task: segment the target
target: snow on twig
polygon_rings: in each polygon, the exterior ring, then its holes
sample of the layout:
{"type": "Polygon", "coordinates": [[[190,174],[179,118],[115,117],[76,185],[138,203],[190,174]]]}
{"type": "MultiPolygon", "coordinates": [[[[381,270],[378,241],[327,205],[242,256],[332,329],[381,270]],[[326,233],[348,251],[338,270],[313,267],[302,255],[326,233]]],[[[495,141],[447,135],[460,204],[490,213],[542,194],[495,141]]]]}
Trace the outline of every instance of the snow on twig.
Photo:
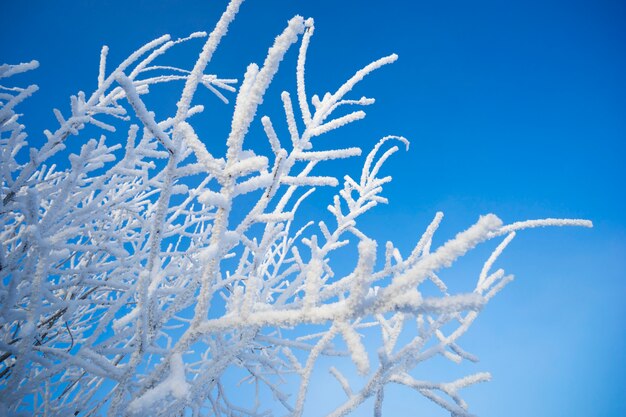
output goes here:
{"type": "MultiPolygon", "coordinates": [[[[367,117],[362,107],[374,104],[372,97],[350,98],[348,93],[370,73],[397,60],[395,53],[379,59],[359,70],[331,94],[308,97],[305,80],[306,55],[315,29],[313,19],[294,16],[269,48],[262,66],[250,63],[237,90],[235,79],[205,73],[221,40],[225,36],[243,1],[231,0],[189,71],[175,64],[154,64],[176,46],[207,35],[201,31],[173,41],[168,34],[145,44],[115,67],[111,65],[108,46],[101,49],[95,92],[72,95],[69,110],[53,110],[59,126],[45,132],[41,148],[32,147],[15,108],[37,91],[37,86],[0,86],[0,391],[0,414],[162,416],[199,415],[266,416],[269,412],[261,400],[269,392],[289,416],[302,416],[322,357],[335,359],[329,370],[347,396],[329,415],[343,417],[373,397],[375,417],[383,414],[387,387],[400,384],[433,401],[454,416],[471,416],[460,392],[465,387],[491,379],[488,373],[477,373],[446,383],[417,378],[420,363],[439,356],[454,362],[478,360],[458,343],[485,306],[513,277],[497,267],[497,261],[516,234],[525,229],[549,226],[593,226],[585,219],[550,219],[505,223],[490,213],[439,247],[432,242],[444,215],[438,212],[405,258],[392,242],[378,243],[360,228],[364,214],[387,201],[382,191],[392,178],[383,174],[387,162],[408,140],[401,136],[383,136],[364,157],[361,172],[318,173],[318,167],[331,160],[361,157],[362,148],[318,145],[318,137],[367,117]],[[213,132],[200,130],[192,117],[205,109],[193,101],[199,85],[204,85],[225,103],[237,92],[224,154],[213,151],[213,132]],[[267,115],[256,121],[269,87],[287,52],[300,42],[295,70],[295,95],[281,93],[286,138],[267,115]],[[491,240],[498,242],[466,292],[455,292],[443,273],[476,247],[491,240]],[[161,119],[144,98],[158,84],[182,82],[175,113],[161,119]],[[332,198],[321,205],[329,210],[303,219],[306,204],[320,203],[320,187],[336,187],[332,198]],[[51,163],[53,156],[65,151],[67,141],[81,141],[77,154],[67,154],[68,168],[51,163]],[[262,125],[271,153],[247,137],[254,122],[262,125]],[[99,139],[83,140],[87,124],[103,131],[99,139]],[[250,402],[235,394],[245,383],[254,388],[250,402]],[[353,269],[341,274],[336,258],[353,269]],[[337,115],[344,105],[359,106],[353,111],[337,115]],[[429,281],[435,293],[423,291],[429,281]],[[234,374],[242,384],[232,386],[234,374]],[[369,349],[377,342],[376,356],[369,349]],[[353,368],[360,376],[347,376],[353,368]]],[[[37,68],[37,61],[0,67],[0,79],[37,68]]]]}

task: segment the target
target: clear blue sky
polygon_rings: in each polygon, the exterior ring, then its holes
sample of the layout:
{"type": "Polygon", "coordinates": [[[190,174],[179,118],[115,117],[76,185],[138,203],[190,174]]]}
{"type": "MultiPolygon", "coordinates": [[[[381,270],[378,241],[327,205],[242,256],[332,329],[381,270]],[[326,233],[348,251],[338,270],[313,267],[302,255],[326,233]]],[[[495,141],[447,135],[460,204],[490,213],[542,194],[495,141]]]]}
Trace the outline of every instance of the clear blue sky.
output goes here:
{"type": "MultiPolygon", "coordinates": [[[[268,46],[293,14],[315,17],[316,25],[307,72],[309,92],[323,93],[334,88],[362,65],[395,51],[400,56],[398,62],[377,72],[355,92],[354,98],[366,94],[378,100],[366,119],[333,137],[347,147],[357,143],[368,149],[384,134],[402,134],[412,141],[410,152],[398,154],[385,170],[395,178],[386,193],[392,203],[369,215],[364,230],[381,239],[392,239],[407,252],[438,209],[446,214],[437,242],[442,242],[489,211],[508,222],[541,217],[591,218],[595,229],[547,229],[522,232],[498,263],[518,277],[486,309],[462,342],[467,349],[481,357],[480,363],[456,371],[492,371],[493,382],[469,389],[466,394],[471,410],[483,417],[626,416],[626,232],[626,4],[620,1],[598,0],[423,1],[367,2],[355,0],[247,0],[208,70],[224,77],[241,78],[247,62],[262,60],[268,46]]],[[[125,0],[35,1],[5,3],[0,16],[0,61],[11,63],[38,59],[42,68],[15,81],[39,83],[41,91],[22,107],[32,140],[37,141],[43,129],[55,127],[51,107],[67,110],[71,93],[95,88],[100,46],[110,45],[110,60],[117,62],[143,43],[167,32],[176,38],[198,30],[210,31],[226,1],[125,0]]],[[[413,416],[421,404],[405,391],[390,392],[387,416],[413,416]]],[[[213,138],[224,132],[229,109],[207,94],[198,96],[212,110],[205,123],[221,124],[213,138]]],[[[292,53],[270,93],[276,97],[281,89],[294,90],[294,57],[292,53]]],[[[195,43],[171,59],[191,63],[202,43],[195,43]]],[[[275,98],[266,100],[267,112],[279,116],[275,98]]],[[[477,272],[468,261],[467,274],[456,279],[474,279],[477,272]]],[[[175,104],[163,101],[164,111],[175,104]]],[[[372,415],[365,408],[358,415],[372,415]]],[[[430,410],[425,415],[444,415],[430,410]]]]}

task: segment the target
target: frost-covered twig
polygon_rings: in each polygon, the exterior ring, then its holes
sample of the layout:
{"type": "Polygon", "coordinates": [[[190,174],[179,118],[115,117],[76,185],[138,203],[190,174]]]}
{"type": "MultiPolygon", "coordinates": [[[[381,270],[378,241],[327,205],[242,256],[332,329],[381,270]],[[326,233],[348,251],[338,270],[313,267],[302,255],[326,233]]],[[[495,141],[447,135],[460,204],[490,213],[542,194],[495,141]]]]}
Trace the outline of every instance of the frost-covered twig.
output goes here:
{"type": "MultiPolygon", "coordinates": [[[[295,16],[271,46],[261,67],[250,63],[237,90],[234,79],[204,73],[243,1],[231,0],[191,68],[159,63],[174,46],[206,36],[202,31],[174,41],[167,35],[149,42],[109,72],[108,47],[103,47],[97,74],[97,89],[90,95],[80,92],[71,98],[69,113],[53,110],[60,127],[44,132],[45,142],[39,149],[29,147],[26,131],[15,110],[37,87],[0,86],[0,391],[0,414],[75,415],[267,415],[270,409],[259,400],[269,391],[289,416],[303,415],[313,382],[313,371],[323,356],[336,359],[330,370],[347,397],[330,415],[344,416],[373,396],[375,417],[383,414],[388,384],[407,386],[457,416],[471,415],[458,391],[469,385],[490,379],[482,372],[445,383],[427,381],[415,367],[438,355],[455,362],[478,360],[458,343],[485,305],[513,278],[501,269],[491,270],[517,232],[539,226],[592,226],[586,219],[545,219],[505,224],[495,215],[488,214],[444,244],[433,248],[433,238],[444,216],[439,212],[405,258],[391,241],[382,246],[359,228],[363,214],[388,201],[381,193],[391,177],[381,175],[389,158],[409,141],[401,136],[384,136],[365,157],[361,173],[317,174],[318,165],[330,160],[361,157],[360,147],[332,148],[317,138],[367,116],[362,109],[340,114],[348,106],[372,106],[374,98],[348,98],[353,88],[372,72],[397,60],[395,53],[379,59],[359,70],[332,93],[308,96],[305,73],[307,51],[314,32],[314,20],[295,16]],[[226,104],[228,92],[237,92],[225,153],[212,151],[211,132],[197,131],[193,119],[205,106],[193,104],[196,90],[204,85],[226,104]],[[288,50],[299,41],[295,94],[281,93],[287,138],[280,137],[270,116],[258,117],[264,97],[288,50]],[[441,274],[478,245],[499,241],[466,292],[454,293],[441,274]],[[174,114],[166,117],[150,110],[144,97],[161,83],[182,83],[174,114]],[[302,219],[301,205],[316,199],[315,187],[339,188],[319,218],[302,219]],[[272,153],[261,155],[263,147],[247,138],[254,122],[263,126],[272,153]],[[334,262],[341,250],[354,252],[352,272],[340,274],[334,262]],[[255,388],[252,402],[234,394],[233,376],[255,388]],[[371,330],[380,331],[377,361],[369,354],[371,330]],[[83,129],[88,123],[103,131],[101,138],[83,140],[83,129]],[[340,370],[353,365],[363,379],[356,384],[340,370]],[[60,158],[69,140],[78,142],[78,153],[60,158]],[[439,293],[423,290],[432,282],[439,293]]],[[[5,83],[12,75],[37,68],[37,61],[0,67],[0,77],[5,83]]]]}

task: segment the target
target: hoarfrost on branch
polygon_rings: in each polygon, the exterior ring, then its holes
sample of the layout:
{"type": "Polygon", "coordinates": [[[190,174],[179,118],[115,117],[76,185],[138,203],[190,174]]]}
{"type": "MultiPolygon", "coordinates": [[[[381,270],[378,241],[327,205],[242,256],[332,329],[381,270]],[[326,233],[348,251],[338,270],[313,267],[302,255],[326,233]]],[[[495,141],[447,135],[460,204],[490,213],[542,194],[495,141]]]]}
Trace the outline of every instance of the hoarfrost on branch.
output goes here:
{"type": "MultiPolygon", "coordinates": [[[[365,117],[364,107],[374,103],[374,98],[349,98],[350,91],[370,73],[397,60],[397,55],[383,57],[362,68],[333,93],[309,96],[305,86],[305,60],[314,29],[313,20],[295,16],[272,44],[262,65],[250,64],[241,81],[205,73],[212,57],[243,1],[232,0],[211,34],[197,33],[175,41],[166,35],[146,44],[111,71],[106,46],[102,50],[96,92],[72,96],[69,115],[54,109],[59,125],[53,132],[46,129],[43,147],[30,147],[15,107],[37,91],[37,87],[0,86],[0,415],[47,415],[261,416],[269,411],[260,393],[268,391],[290,417],[303,415],[313,370],[322,356],[346,356],[361,376],[358,388],[334,365],[329,369],[346,398],[330,415],[345,416],[369,398],[374,398],[374,416],[382,415],[385,388],[391,384],[405,385],[456,416],[469,416],[468,406],[459,395],[463,387],[490,379],[489,373],[476,373],[448,383],[416,379],[416,365],[439,355],[455,362],[477,360],[457,344],[485,304],[513,278],[500,269],[492,270],[495,261],[519,230],[540,226],[592,226],[585,220],[550,219],[504,224],[495,215],[488,214],[444,244],[433,249],[432,238],[444,216],[438,212],[409,255],[403,256],[390,241],[383,247],[358,228],[362,214],[387,201],[381,191],[391,178],[381,174],[383,163],[408,140],[398,136],[383,137],[365,157],[360,177],[315,175],[316,166],[328,160],[360,157],[360,147],[317,150],[318,137],[365,117]],[[213,155],[206,146],[210,135],[194,130],[194,119],[205,107],[193,104],[195,92],[203,86],[224,102],[236,96],[225,155],[213,155]],[[288,91],[281,94],[288,138],[278,134],[270,117],[258,117],[259,106],[288,49],[299,48],[294,99],[288,91]],[[484,264],[469,293],[451,293],[438,274],[479,244],[494,239],[502,241],[484,264]],[[179,81],[184,85],[173,116],[159,119],[146,105],[145,98],[154,85],[179,81]],[[319,187],[339,188],[327,209],[333,221],[298,219],[299,207],[319,187]],[[154,63],[172,48],[197,38],[208,38],[191,70],[154,63]],[[53,161],[89,124],[103,132],[101,138],[84,141],[78,154],[70,154],[68,168],[58,168],[53,161]],[[331,255],[350,244],[357,248],[352,273],[335,275],[331,255]],[[225,376],[233,368],[256,389],[256,400],[243,402],[225,376]],[[245,140],[253,122],[261,124],[272,153],[259,156],[245,140]],[[363,333],[373,329],[381,335],[377,356],[368,353],[363,333]],[[243,217],[234,215],[240,200],[254,201],[243,217]],[[420,288],[429,281],[438,287],[439,295],[424,295],[420,288]],[[126,136],[125,146],[104,136],[119,136],[120,129],[126,136]],[[409,328],[415,335],[405,341],[400,335],[409,328]],[[352,107],[359,109],[338,115],[338,110],[352,107]],[[297,388],[286,386],[296,380],[297,388]]],[[[0,67],[0,79],[37,68],[37,61],[0,67]]]]}

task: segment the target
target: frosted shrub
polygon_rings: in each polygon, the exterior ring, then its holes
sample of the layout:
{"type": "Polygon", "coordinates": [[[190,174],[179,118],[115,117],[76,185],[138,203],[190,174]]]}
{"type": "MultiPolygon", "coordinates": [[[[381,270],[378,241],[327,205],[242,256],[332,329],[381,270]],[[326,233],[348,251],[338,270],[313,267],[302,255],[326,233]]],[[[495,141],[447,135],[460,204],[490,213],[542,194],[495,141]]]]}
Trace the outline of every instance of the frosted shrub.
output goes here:
{"type": "Polygon", "coordinates": [[[303,414],[313,370],[323,356],[338,356],[344,370],[354,366],[362,378],[356,385],[335,366],[328,369],[345,392],[345,400],[330,415],[345,416],[366,400],[374,397],[374,416],[382,415],[385,388],[392,383],[406,386],[457,416],[470,415],[460,389],[491,378],[483,372],[448,382],[427,381],[413,369],[420,363],[440,355],[454,362],[477,360],[457,344],[486,303],[513,278],[500,269],[491,270],[497,258],[520,229],[553,225],[591,226],[589,221],[548,219],[505,224],[488,214],[438,248],[431,241],[444,215],[438,212],[410,253],[403,257],[391,242],[380,245],[358,228],[362,214],[387,201],[381,192],[391,178],[382,174],[382,164],[408,140],[395,136],[384,137],[364,156],[361,177],[317,175],[315,167],[329,160],[361,157],[360,147],[317,150],[318,137],[366,117],[363,108],[374,103],[372,98],[350,98],[351,89],[372,72],[397,60],[392,54],[363,67],[331,94],[309,96],[305,86],[305,60],[314,29],[313,20],[295,16],[270,48],[262,65],[250,64],[240,81],[206,73],[213,54],[243,1],[232,0],[211,34],[197,33],[176,41],[165,35],[143,46],[113,69],[107,60],[107,46],[102,49],[96,92],[73,95],[69,115],[55,109],[59,127],[45,132],[45,144],[31,148],[15,107],[38,89],[10,86],[9,76],[36,68],[37,62],[0,66],[4,86],[0,90],[0,415],[91,416],[95,415],[206,416],[258,416],[275,409],[294,417],[303,414]],[[193,101],[197,88],[207,88],[225,102],[228,95],[236,98],[224,155],[213,155],[205,146],[211,133],[194,130],[194,117],[205,109],[193,101]],[[258,117],[257,110],[287,50],[298,47],[295,94],[281,93],[288,137],[279,137],[270,117],[258,117]],[[501,241],[467,293],[451,293],[438,274],[476,246],[492,238],[501,241]],[[154,85],[172,82],[184,84],[173,115],[159,120],[144,101],[154,85]],[[327,207],[333,222],[298,218],[298,207],[318,187],[333,187],[338,191],[327,207]],[[192,70],[155,63],[180,43],[207,37],[192,70]],[[337,275],[330,255],[344,247],[355,249],[352,272],[337,275]],[[261,124],[272,152],[262,155],[245,140],[251,124],[261,124]],[[255,388],[256,398],[242,398],[227,376],[232,370],[255,388]],[[69,144],[79,142],[79,153],[66,155],[67,168],[54,165],[69,144]],[[364,345],[365,330],[379,333],[381,346],[364,345]],[[87,128],[104,133],[99,139],[82,140],[87,128]],[[244,215],[233,215],[242,200],[252,203],[244,215]],[[427,296],[420,288],[434,283],[439,293],[427,296]],[[399,337],[406,329],[413,337],[399,337]]]}

